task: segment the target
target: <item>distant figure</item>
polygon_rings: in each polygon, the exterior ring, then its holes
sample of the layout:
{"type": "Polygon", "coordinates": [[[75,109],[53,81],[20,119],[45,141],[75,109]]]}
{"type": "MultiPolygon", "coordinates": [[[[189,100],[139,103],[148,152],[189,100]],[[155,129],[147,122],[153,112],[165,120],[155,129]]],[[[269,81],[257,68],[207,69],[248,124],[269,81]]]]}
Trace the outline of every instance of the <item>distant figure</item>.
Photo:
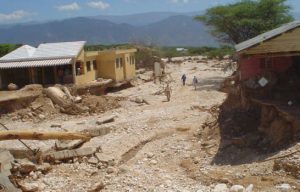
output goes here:
{"type": "Polygon", "coordinates": [[[165,89],[165,93],[167,97],[167,101],[169,102],[170,101],[171,93],[172,91],[170,86],[169,85],[168,83],[165,89]]]}
{"type": "Polygon", "coordinates": [[[196,76],[194,76],[193,81],[193,85],[195,88],[196,91],[196,87],[198,83],[198,78],[197,80],[196,76]]]}
{"type": "Polygon", "coordinates": [[[183,85],[184,86],[185,86],[186,78],[187,78],[185,74],[183,74],[181,78],[183,85]]]}

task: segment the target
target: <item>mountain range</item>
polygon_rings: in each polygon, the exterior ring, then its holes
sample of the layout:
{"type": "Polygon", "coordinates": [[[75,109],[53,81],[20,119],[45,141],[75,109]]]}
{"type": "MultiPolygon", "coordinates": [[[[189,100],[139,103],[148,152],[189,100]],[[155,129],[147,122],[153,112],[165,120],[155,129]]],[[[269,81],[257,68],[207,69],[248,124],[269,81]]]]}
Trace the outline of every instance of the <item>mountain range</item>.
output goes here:
{"type": "MultiPolygon", "coordinates": [[[[180,13],[172,12],[152,12],[146,13],[118,16],[112,16],[102,15],[90,17],[80,17],[61,20],[57,21],[35,22],[12,25],[0,25],[0,43],[14,43],[27,44],[35,46],[41,43],[49,42],[72,41],[85,40],[89,44],[114,44],[138,42],[138,43],[151,44],[162,46],[217,46],[218,44],[215,38],[210,35],[206,26],[198,21],[194,20],[194,16],[201,14],[201,12],[180,13]]],[[[300,13],[293,13],[295,18],[300,19],[300,13]]]]}

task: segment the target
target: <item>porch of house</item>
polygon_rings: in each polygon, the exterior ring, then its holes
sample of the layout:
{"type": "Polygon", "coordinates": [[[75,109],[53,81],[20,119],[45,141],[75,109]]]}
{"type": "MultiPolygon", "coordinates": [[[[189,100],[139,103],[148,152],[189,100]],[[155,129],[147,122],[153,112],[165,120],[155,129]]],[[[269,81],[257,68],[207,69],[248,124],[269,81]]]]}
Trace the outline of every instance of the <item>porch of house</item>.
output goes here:
{"type": "Polygon", "coordinates": [[[59,66],[38,67],[18,68],[0,69],[1,85],[0,89],[7,89],[7,86],[11,83],[15,83],[18,87],[22,87],[29,84],[41,84],[45,86],[51,85],[59,83],[60,84],[70,84],[74,82],[73,76],[72,73],[72,65],[63,65],[59,66]]]}
{"type": "Polygon", "coordinates": [[[249,98],[256,103],[267,105],[272,105],[280,110],[292,115],[300,119],[300,54],[295,54],[288,56],[277,56],[273,57],[265,56],[266,57],[258,56],[253,56],[246,59],[242,59],[240,66],[243,94],[248,98],[249,98]]]}

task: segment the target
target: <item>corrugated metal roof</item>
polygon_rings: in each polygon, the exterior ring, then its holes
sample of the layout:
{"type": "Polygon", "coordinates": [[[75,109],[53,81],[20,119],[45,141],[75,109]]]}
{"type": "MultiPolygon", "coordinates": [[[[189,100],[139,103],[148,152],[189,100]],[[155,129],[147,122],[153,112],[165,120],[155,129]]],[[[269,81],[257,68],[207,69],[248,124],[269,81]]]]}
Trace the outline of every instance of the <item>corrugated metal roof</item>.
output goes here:
{"type": "Polygon", "coordinates": [[[46,59],[54,59],[71,58],[75,58],[79,53],[82,49],[85,44],[85,41],[77,41],[75,42],[67,42],[53,43],[49,43],[41,44],[36,48],[26,45],[23,46],[0,58],[0,64],[1,62],[5,62],[12,61],[10,62],[28,61],[46,59]]]}
{"type": "Polygon", "coordinates": [[[79,53],[83,47],[85,43],[85,41],[78,41],[76,42],[66,42],[54,43],[50,43],[40,44],[33,55],[32,54],[32,58],[42,58],[61,57],[76,57],[79,53]]]}
{"type": "Polygon", "coordinates": [[[280,27],[262,34],[257,36],[253,38],[236,45],[235,47],[237,52],[239,52],[246,49],[251,47],[262,42],[279,35],[288,31],[296,28],[300,26],[300,21],[295,21],[284,25],[280,27]]]}
{"type": "Polygon", "coordinates": [[[72,60],[72,58],[66,58],[64,59],[49,59],[37,60],[27,61],[29,60],[23,61],[5,62],[0,63],[0,69],[18,68],[36,67],[44,67],[51,66],[66,65],[71,64],[72,60]]]}
{"type": "Polygon", "coordinates": [[[32,57],[32,56],[36,50],[36,48],[28,45],[24,45],[15,50],[0,58],[0,61],[7,60],[24,59],[31,57],[32,57]]]}

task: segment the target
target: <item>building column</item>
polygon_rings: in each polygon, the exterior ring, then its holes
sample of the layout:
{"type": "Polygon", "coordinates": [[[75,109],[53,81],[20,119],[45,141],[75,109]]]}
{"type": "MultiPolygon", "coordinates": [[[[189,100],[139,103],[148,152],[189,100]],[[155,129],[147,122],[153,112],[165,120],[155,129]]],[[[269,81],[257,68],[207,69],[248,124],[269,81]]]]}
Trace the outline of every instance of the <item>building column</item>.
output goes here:
{"type": "Polygon", "coordinates": [[[73,80],[73,84],[76,84],[76,60],[74,60],[74,62],[72,64],[72,74],[73,80]]]}
{"type": "Polygon", "coordinates": [[[54,66],[54,72],[53,70],[54,74],[54,80],[56,84],[59,83],[57,73],[57,68],[58,67],[54,66]]]}
{"type": "Polygon", "coordinates": [[[44,67],[41,68],[42,72],[42,83],[44,86],[45,82],[45,74],[44,67]]]}

